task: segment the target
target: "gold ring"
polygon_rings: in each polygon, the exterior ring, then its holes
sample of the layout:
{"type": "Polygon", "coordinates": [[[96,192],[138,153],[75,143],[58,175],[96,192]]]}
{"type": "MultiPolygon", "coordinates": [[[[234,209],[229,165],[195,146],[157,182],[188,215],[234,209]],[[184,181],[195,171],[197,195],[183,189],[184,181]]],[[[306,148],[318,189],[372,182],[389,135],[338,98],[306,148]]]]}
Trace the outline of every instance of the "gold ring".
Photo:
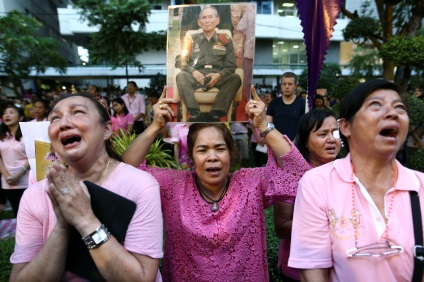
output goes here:
{"type": "Polygon", "coordinates": [[[256,99],[253,103],[256,104],[257,103],[256,99]]]}
{"type": "Polygon", "coordinates": [[[160,99],[159,102],[160,106],[162,103],[162,101],[160,99]]]}

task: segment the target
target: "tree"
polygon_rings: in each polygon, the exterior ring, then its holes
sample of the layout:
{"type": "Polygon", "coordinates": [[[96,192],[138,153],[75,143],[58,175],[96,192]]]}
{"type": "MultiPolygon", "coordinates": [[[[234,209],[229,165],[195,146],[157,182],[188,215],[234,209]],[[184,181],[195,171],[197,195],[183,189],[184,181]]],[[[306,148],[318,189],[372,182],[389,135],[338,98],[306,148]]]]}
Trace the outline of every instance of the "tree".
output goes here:
{"type": "MultiPolygon", "coordinates": [[[[320,88],[331,89],[334,84],[338,81],[338,77],[342,76],[341,75],[341,70],[339,64],[331,63],[327,64],[324,64],[321,73],[320,78],[317,85],[317,88],[320,88]]],[[[299,77],[299,81],[298,83],[303,89],[307,89],[308,81],[308,72],[306,68],[301,74],[299,77]]]]}
{"type": "MultiPolygon", "coordinates": [[[[378,18],[372,17],[372,12],[369,1],[364,5],[361,13],[348,11],[344,6],[341,10],[344,15],[351,19],[350,23],[346,27],[343,33],[346,41],[350,41],[359,44],[370,42],[380,51],[392,38],[396,36],[399,42],[418,35],[424,15],[424,0],[374,0],[376,6],[378,18]]],[[[406,89],[407,80],[410,75],[411,67],[402,65],[392,57],[388,56],[382,56],[383,62],[383,78],[393,80],[396,78],[395,82],[400,84],[406,89]],[[398,66],[396,76],[394,76],[394,69],[396,65],[398,66]]],[[[406,46],[403,44],[392,44],[391,47],[395,48],[400,52],[402,52],[401,46],[406,46]]],[[[411,53],[407,55],[416,56],[411,53]]]]}
{"type": "Polygon", "coordinates": [[[375,77],[377,73],[381,73],[381,60],[378,51],[374,48],[367,48],[363,46],[359,46],[353,50],[353,55],[349,65],[352,70],[351,75],[359,78],[363,78],[367,79],[375,77]]]}
{"type": "Polygon", "coordinates": [[[99,26],[99,32],[90,35],[90,39],[86,46],[89,51],[90,58],[90,62],[94,64],[99,63],[105,63],[111,65],[113,69],[119,67],[138,67],[141,71],[143,64],[137,60],[137,56],[144,51],[148,51],[152,49],[159,50],[166,48],[166,35],[165,31],[147,33],[145,29],[150,11],[150,3],[146,0],[134,0],[130,1],[124,0],[96,1],[98,0],[74,0],[74,5],[80,9],[82,17],[88,21],[90,26],[99,26]]]}
{"type": "Polygon", "coordinates": [[[61,73],[65,73],[67,64],[66,60],[58,52],[59,44],[56,40],[39,36],[36,32],[42,27],[42,23],[31,17],[21,14],[17,11],[12,11],[5,16],[0,18],[0,72],[5,73],[9,82],[13,83],[14,91],[19,98],[21,94],[19,90],[22,89],[22,79],[28,78],[31,71],[34,69],[38,72],[44,73],[47,67],[53,67],[61,73]]]}

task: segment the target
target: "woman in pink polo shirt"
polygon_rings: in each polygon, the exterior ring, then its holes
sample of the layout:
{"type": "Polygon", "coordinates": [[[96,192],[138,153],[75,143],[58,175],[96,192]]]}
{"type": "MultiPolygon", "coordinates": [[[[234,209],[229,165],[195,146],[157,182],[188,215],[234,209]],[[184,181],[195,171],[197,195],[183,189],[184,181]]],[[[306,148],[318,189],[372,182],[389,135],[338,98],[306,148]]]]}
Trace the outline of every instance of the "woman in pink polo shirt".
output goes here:
{"type": "Polygon", "coordinates": [[[19,204],[22,196],[25,190],[28,186],[28,177],[29,165],[22,136],[22,132],[18,123],[24,119],[24,110],[13,105],[8,105],[5,109],[2,116],[3,122],[0,126],[0,167],[2,186],[16,216],[17,215],[19,204]]]}
{"type": "MultiPolygon", "coordinates": [[[[294,143],[310,167],[314,168],[332,161],[338,156],[340,149],[340,140],[337,121],[337,115],[331,109],[315,109],[302,116],[294,143]]],[[[281,240],[279,247],[279,256],[278,265],[282,272],[282,277],[284,282],[300,281],[300,277],[297,270],[287,266],[290,252],[290,248],[294,202],[290,203],[282,202],[274,204],[274,222],[276,234],[281,240]]]]}
{"type": "Polygon", "coordinates": [[[67,166],[56,164],[51,165],[45,179],[29,187],[25,192],[21,200],[17,220],[16,239],[14,251],[10,259],[13,265],[10,281],[161,281],[161,276],[158,271],[159,260],[162,256],[162,237],[163,231],[158,182],[150,175],[121,162],[119,157],[113,150],[111,140],[112,126],[108,112],[100,103],[88,96],[80,95],[70,95],[57,102],[49,116],[48,136],[56,153],[66,162],[67,166]],[[122,219],[121,214],[125,214],[125,205],[131,205],[127,202],[119,204],[121,197],[135,203],[135,211],[122,219]],[[101,187],[98,194],[90,192],[86,185],[91,187],[96,184],[101,187]],[[112,194],[115,205],[106,203],[107,196],[112,194]],[[126,219],[127,223],[121,228],[116,228],[126,219]]]}
{"type": "Polygon", "coordinates": [[[421,212],[424,212],[424,174],[403,167],[395,158],[397,152],[404,142],[408,131],[409,118],[401,98],[398,86],[391,82],[381,79],[366,82],[360,85],[345,97],[340,106],[340,130],[342,142],[349,153],[344,159],[339,159],[306,172],[300,181],[295,205],[289,266],[300,269],[301,279],[307,281],[411,281],[414,267],[414,239],[413,222],[411,212],[410,191],[417,191],[420,197],[421,212]]]}

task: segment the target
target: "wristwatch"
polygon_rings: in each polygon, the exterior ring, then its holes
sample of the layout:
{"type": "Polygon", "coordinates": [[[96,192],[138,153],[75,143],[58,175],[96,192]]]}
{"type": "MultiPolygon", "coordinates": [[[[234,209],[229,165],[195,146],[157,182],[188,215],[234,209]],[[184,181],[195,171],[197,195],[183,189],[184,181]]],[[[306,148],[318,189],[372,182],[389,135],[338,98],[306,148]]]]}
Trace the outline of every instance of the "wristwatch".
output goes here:
{"type": "Polygon", "coordinates": [[[263,138],[271,131],[275,128],[274,124],[272,122],[268,122],[267,125],[266,129],[262,132],[260,133],[260,137],[263,138]]]}
{"type": "Polygon", "coordinates": [[[83,241],[88,249],[93,249],[97,248],[109,240],[110,236],[110,232],[105,228],[104,224],[102,224],[90,234],[85,237],[82,238],[83,241]]]}

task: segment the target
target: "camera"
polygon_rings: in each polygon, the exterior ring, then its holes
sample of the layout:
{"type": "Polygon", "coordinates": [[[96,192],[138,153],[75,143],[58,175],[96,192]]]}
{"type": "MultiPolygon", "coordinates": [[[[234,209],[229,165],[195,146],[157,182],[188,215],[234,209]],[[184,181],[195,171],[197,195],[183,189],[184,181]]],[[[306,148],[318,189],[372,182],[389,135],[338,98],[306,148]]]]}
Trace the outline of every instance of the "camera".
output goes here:
{"type": "Polygon", "coordinates": [[[210,83],[211,79],[211,77],[205,77],[204,79],[204,83],[202,87],[203,92],[204,91],[207,91],[211,88],[207,85],[210,83]]]}

